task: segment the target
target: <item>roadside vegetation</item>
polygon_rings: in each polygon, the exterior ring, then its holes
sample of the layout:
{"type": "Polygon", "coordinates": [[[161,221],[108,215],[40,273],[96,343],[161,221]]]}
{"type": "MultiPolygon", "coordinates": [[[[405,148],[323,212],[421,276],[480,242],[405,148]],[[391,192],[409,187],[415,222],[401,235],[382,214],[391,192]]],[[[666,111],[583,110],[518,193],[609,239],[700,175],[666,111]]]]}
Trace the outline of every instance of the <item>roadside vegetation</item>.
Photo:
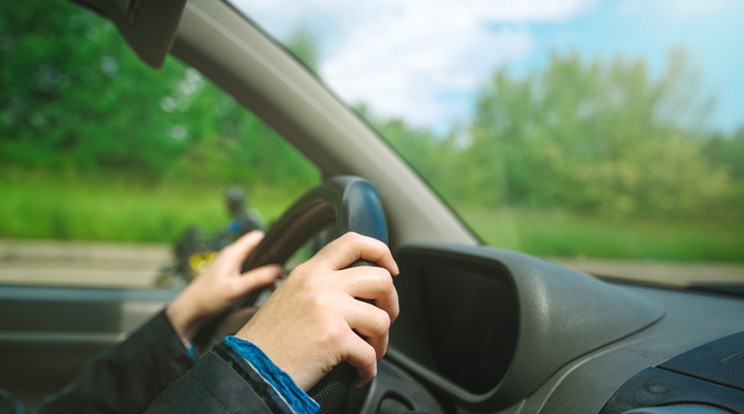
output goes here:
{"type": "MultiPolygon", "coordinates": [[[[518,77],[499,67],[484,82],[475,107],[475,119],[443,136],[408,124],[405,120],[379,117],[359,103],[356,108],[453,206],[483,240],[490,244],[541,255],[631,258],[649,260],[744,262],[744,126],[735,132],[715,132],[707,122],[716,97],[699,95],[699,76],[682,49],[670,55],[666,74],[652,77],[645,60],[618,56],[612,61],[593,60],[576,54],[552,55],[546,69],[518,77]]],[[[188,226],[198,225],[208,232],[222,230],[229,220],[223,197],[225,189],[236,184],[247,192],[251,206],[260,209],[267,221],[277,217],[296,197],[321,180],[319,171],[255,117],[174,58],[157,72],[140,63],[109,25],[64,2],[45,3],[43,15],[25,3],[0,5],[0,211],[0,238],[77,239],[146,242],[174,242],[188,226]]],[[[312,38],[300,32],[289,40],[289,47],[313,70],[318,62],[312,38]]]]}
{"type": "MultiPolygon", "coordinates": [[[[125,181],[85,177],[51,176],[46,173],[6,174],[0,189],[0,216],[9,219],[0,221],[0,238],[146,242],[174,242],[191,226],[198,226],[206,236],[226,230],[231,218],[225,200],[226,186],[217,184],[206,185],[186,183],[154,185],[143,185],[125,181]]],[[[249,197],[251,207],[259,210],[267,224],[277,218],[297,197],[297,193],[278,187],[264,185],[255,187],[241,187],[249,197]]]]}

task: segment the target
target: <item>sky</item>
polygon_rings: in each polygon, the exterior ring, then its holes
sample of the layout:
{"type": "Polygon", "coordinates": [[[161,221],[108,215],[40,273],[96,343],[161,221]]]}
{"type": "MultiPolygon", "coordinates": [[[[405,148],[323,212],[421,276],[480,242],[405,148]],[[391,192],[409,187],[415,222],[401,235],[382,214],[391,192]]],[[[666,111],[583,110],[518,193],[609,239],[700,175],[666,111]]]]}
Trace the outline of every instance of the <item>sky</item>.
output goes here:
{"type": "Polygon", "coordinates": [[[449,0],[233,0],[237,6],[279,40],[287,39],[300,28],[310,32],[320,44],[319,75],[334,91],[349,103],[365,103],[376,115],[402,118],[414,125],[445,133],[454,125],[469,122],[478,90],[496,68],[505,67],[517,77],[546,67],[550,50],[562,53],[577,51],[586,59],[609,59],[618,53],[630,58],[645,57],[653,73],[659,76],[665,71],[669,52],[683,46],[694,68],[702,74],[702,96],[716,96],[716,106],[706,128],[730,132],[744,124],[744,4],[742,0],[464,0],[456,2],[449,0]]]}

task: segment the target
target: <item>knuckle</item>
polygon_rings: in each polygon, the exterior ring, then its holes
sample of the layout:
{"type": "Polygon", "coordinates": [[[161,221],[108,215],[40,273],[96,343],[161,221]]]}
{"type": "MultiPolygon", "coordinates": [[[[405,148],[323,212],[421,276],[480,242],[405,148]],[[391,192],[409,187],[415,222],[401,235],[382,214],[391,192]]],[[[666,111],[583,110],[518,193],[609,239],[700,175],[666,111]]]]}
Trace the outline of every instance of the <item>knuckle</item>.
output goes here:
{"type": "Polygon", "coordinates": [[[382,289],[387,292],[394,288],[392,276],[391,276],[390,272],[383,268],[378,267],[376,273],[377,278],[380,285],[382,289]]]}
{"type": "Polygon", "coordinates": [[[298,266],[292,274],[295,282],[302,291],[309,292],[315,292],[319,287],[322,274],[321,272],[313,271],[311,267],[306,263],[298,266]]]}
{"type": "Polygon", "coordinates": [[[392,322],[396,320],[400,314],[400,310],[396,302],[395,307],[394,307],[388,311],[389,318],[390,322],[390,325],[392,325],[392,322]]]}
{"type": "Polygon", "coordinates": [[[378,311],[380,312],[376,312],[377,324],[380,333],[384,333],[388,332],[390,328],[392,323],[391,316],[387,312],[383,311],[378,311]]]}
{"type": "Polygon", "coordinates": [[[307,261],[298,265],[292,270],[291,274],[301,276],[307,273],[307,270],[309,266],[307,261]]]}
{"type": "Polygon", "coordinates": [[[324,296],[320,293],[315,292],[311,289],[302,289],[300,294],[306,298],[307,305],[309,310],[314,313],[319,317],[323,317],[328,314],[328,306],[327,301],[324,296]]]}
{"type": "Polygon", "coordinates": [[[347,334],[347,328],[340,323],[334,322],[328,324],[322,333],[322,341],[326,346],[331,348],[331,349],[340,347],[343,343],[347,334]]]}
{"type": "Polygon", "coordinates": [[[362,360],[364,364],[369,375],[367,379],[371,379],[376,376],[376,372],[377,356],[376,352],[372,346],[368,346],[363,353],[362,360]]]}
{"type": "Polygon", "coordinates": [[[341,236],[341,240],[345,243],[358,243],[362,241],[364,237],[360,234],[356,232],[352,231],[349,231],[345,233],[345,234],[341,236]]]}
{"type": "Polygon", "coordinates": [[[358,233],[354,231],[347,231],[344,235],[344,237],[353,238],[360,237],[362,236],[358,233]]]}

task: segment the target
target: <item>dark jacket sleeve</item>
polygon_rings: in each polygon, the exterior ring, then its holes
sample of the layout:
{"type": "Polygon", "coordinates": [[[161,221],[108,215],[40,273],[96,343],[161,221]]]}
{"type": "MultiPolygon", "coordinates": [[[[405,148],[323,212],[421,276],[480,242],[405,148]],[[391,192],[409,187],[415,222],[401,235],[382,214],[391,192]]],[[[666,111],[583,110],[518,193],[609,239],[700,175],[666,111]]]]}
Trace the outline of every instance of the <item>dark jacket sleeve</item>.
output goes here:
{"type": "Polygon", "coordinates": [[[189,413],[209,414],[266,413],[294,413],[284,398],[259,374],[257,370],[228,345],[222,342],[197,362],[195,366],[163,392],[146,412],[146,414],[189,413]]]}
{"type": "Polygon", "coordinates": [[[70,385],[59,393],[47,398],[38,411],[41,414],[80,413],[142,413],[166,387],[186,372],[194,363],[178,337],[163,310],[124,341],[99,355],[86,365],[76,380],[70,385]]]}

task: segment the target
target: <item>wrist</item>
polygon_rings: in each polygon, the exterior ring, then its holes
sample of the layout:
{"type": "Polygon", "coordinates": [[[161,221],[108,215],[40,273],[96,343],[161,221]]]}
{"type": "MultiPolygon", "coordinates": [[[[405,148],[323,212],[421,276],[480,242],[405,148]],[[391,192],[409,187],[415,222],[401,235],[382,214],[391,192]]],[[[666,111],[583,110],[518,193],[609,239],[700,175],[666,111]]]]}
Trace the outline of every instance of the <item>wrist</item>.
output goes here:
{"type": "Polygon", "coordinates": [[[167,306],[165,313],[174,329],[183,343],[188,347],[196,334],[199,325],[195,316],[190,306],[181,299],[181,295],[167,306]]]}

